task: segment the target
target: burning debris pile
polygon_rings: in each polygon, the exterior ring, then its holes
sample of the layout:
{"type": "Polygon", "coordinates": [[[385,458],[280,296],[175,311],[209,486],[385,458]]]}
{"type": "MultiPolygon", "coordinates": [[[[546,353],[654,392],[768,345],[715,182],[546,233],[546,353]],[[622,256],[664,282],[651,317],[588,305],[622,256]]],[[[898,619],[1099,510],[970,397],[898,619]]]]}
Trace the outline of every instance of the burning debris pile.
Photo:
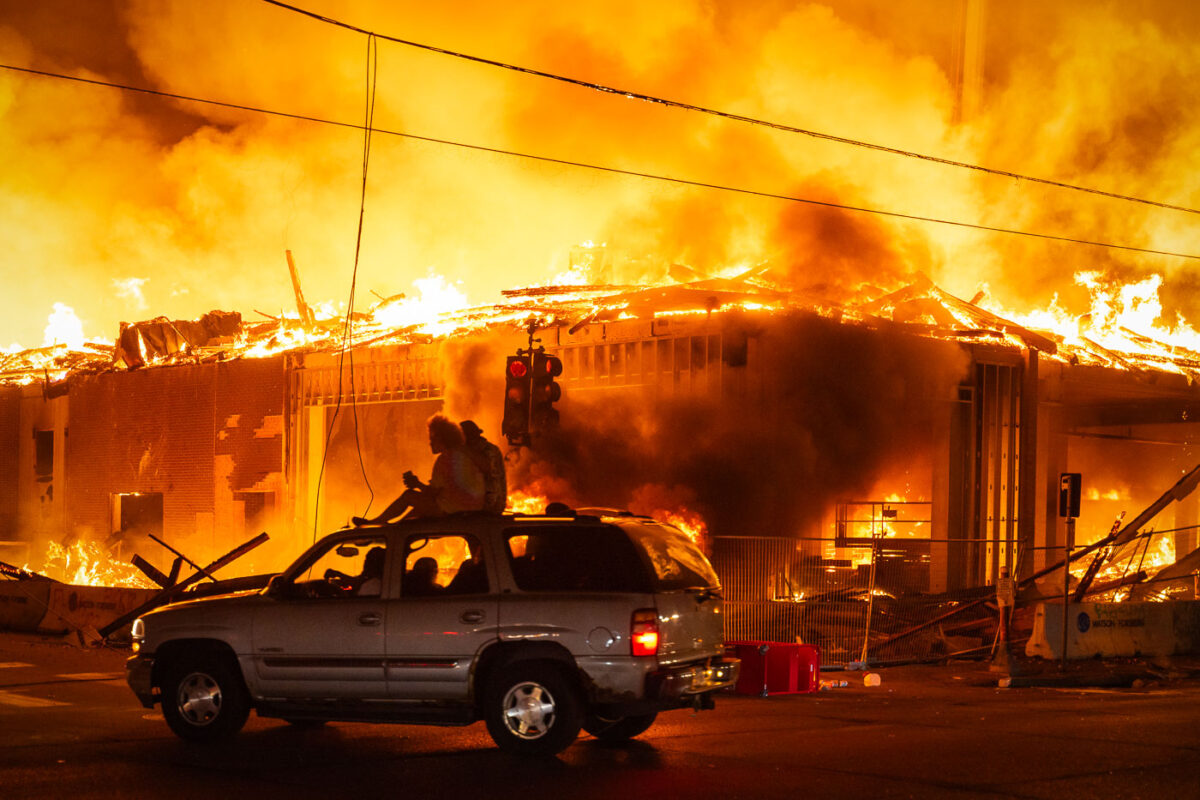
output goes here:
{"type": "Polygon", "coordinates": [[[131,563],[118,557],[104,548],[102,543],[77,539],[70,544],[49,541],[40,564],[25,564],[23,571],[67,584],[87,586],[102,586],[147,589],[155,584],[131,563]]]}
{"type": "Polygon", "coordinates": [[[1197,568],[1200,564],[1200,549],[1177,555],[1172,541],[1161,532],[1146,528],[1153,519],[1171,503],[1183,501],[1195,492],[1200,482],[1200,466],[1195,466],[1158,499],[1125,525],[1120,517],[1108,535],[1072,554],[1071,579],[1075,580],[1071,593],[1074,603],[1087,599],[1119,601],[1128,599],[1137,600],[1200,599],[1197,589],[1197,568]]]}
{"type": "Polygon", "coordinates": [[[159,539],[151,537],[176,555],[170,574],[164,574],[137,554],[128,563],[116,558],[97,543],[76,541],[66,546],[50,542],[43,564],[35,569],[20,567],[0,561],[0,628],[53,633],[78,632],[81,643],[99,641],[126,627],[138,616],[153,608],[182,598],[260,588],[266,585],[270,575],[257,576],[221,581],[213,574],[265,542],[269,537],[264,533],[247,541],[206,566],[200,566],[159,539]],[[181,578],[180,573],[185,562],[194,570],[191,575],[181,578]]]}

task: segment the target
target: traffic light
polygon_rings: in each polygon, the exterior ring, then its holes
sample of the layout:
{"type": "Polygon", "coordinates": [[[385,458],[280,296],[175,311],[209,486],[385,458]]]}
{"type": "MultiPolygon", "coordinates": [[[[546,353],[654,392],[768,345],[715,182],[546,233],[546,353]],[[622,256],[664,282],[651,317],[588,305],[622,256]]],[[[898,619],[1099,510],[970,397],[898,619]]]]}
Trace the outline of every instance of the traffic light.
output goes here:
{"type": "Polygon", "coordinates": [[[506,389],[502,427],[502,432],[511,446],[529,445],[532,375],[530,359],[526,356],[508,356],[506,367],[506,389]]]}
{"type": "Polygon", "coordinates": [[[541,352],[535,352],[532,363],[531,410],[531,428],[538,432],[558,425],[559,413],[553,406],[561,397],[561,386],[553,379],[562,374],[562,361],[557,357],[541,352]]]}

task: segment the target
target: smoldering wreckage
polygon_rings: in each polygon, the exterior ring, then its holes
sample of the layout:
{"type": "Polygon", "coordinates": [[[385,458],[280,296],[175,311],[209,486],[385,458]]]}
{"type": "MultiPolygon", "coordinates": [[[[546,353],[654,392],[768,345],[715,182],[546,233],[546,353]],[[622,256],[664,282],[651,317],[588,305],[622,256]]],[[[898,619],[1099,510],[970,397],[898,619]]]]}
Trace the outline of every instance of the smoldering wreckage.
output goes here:
{"type": "Polygon", "coordinates": [[[249,323],[238,313],[214,312],[195,322],[158,319],[123,326],[115,345],[60,346],[0,355],[0,435],[7,441],[0,467],[0,625],[95,638],[119,634],[139,612],[185,595],[257,587],[320,533],[336,529],[399,484],[402,469],[428,470],[423,421],[437,411],[477,421],[498,441],[506,357],[533,337],[564,363],[561,424],[508,454],[510,512],[539,514],[547,501],[628,509],[680,525],[712,554],[726,599],[726,639],[813,643],[827,666],[994,656],[999,648],[997,586],[1005,573],[1016,579],[1009,642],[1039,657],[1150,656],[1195,653],[1200,646],[1197,593],[1200,460],[1194,444],[1200,412],[1200,354],[1097,315],[1064,331],[1026,324],[949,294],[919,275],[897,291],[866,290],[838,298],[792,289],[767,267],[717,279],[676,271],[658,284],[546,286],[506,291],[499,303],[412,321],[412,301],[396,296],[349,320],[319,318],[304,301],[292,263],[297,313],[249,323]],[[1077,522],[1057,514],[1060,474],[1083,473],[1084,501],[1077,522]]]}

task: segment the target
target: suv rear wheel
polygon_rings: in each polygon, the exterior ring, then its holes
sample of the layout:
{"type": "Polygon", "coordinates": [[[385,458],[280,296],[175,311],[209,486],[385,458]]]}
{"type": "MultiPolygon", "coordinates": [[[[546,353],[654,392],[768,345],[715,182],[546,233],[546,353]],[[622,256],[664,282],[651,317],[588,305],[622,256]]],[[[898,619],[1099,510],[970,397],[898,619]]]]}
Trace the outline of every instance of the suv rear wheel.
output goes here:
{"type": "Polygon", "coordinates": [[[544,662],[517,662],[501,669],[490,679],[485,698],[484,714],[490,735],[501,749],[525,755],[552,755],[562,751],[577,738],[582,722],[582,704],[577,689],[558,667],[544,662]]]}
{"type": "Polygon", "coordinates": [[[225,659],[213,654],[188,654],[180,657],[167,667],[162,688],[162,712],[168,725],[174,733],[184,739],[194,741],[215,741],[231,737],[243,727],[249,714],[250,702],[239,672],[225,659]]]}
{"type": "Polygon", "coordinates": [[[601,741],[621,741],[633,738],[646,731],[656,721],[657,711],[644,714],[621,717],[607,717],[600,714],[591,714],[584,720],[583,729],[601,741]]]}

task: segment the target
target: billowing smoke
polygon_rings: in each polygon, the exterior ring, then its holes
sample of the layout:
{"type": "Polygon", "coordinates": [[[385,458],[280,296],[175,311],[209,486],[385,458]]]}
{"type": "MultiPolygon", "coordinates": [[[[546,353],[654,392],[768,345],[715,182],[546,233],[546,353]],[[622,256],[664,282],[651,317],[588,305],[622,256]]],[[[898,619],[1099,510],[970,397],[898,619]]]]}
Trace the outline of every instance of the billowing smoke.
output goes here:
{"type": "MultiPolygon", "coordinates": [[[[1085,1],[987,3],[979,90],[962,114],[957,100],[963,2],[944,0],[919,5],[847,0],[822,3],[616,2],[593,7],[553,2],[432,4],[312,0],[311,10],[397,36],[832,134],[1195,207],[1200,194],[1193,177],[1200,148],[1200,5],[1174,2],[1098,5],[1085,1]]],[[[0,209],[4,280],[21,288],[0,301],[0,341],[36,342],[55,301],[75,308],[89,336],[114,337],[120,320],[138,316],[196,317],[214,308],[276,313],[293,305],[283,251],[294,251],[310,302],[347,300],[354,257],[364,150],[360,131],[0,71],[0,209]],[[137,280],[147,308],[118,293],[137,280]]],[[[378,134],[372,143],[358,288],[391,297],[433,270],[467,286],[471,302],[488,302],[501,288],[541,281],[566,267],[570,246],[589,240],[621,247],[639,265],[680,263],[706,272],[735,264],[777,263],[802,283],[849,289],[865,281],[886,286],[920,270],[952,292],[970,297],[982,281],[1011,309],[1045,304],[1056,291],[1068,305],[1087,300],[1070,279],[1077,268],[1099,269],[1127,279],[1165,272],[1165,313],[1197,317],[1188,261],[927,225],[519,159],[378,134]]],[[[380,41],[376,127],[766,192],[1166,250],[1200,252],[1195,216],[1031,184],[628,100],[380,41]]],[[[47,0],[0,7],[0,52],[5,63],[351,123],[365,119],[366,38],[268,5],[230,0],[199,4],[130,0],[85,3],[47,0]]]]}
{"type": "Polygon", "coordinates": [[[509,476],[517,484],[569,503],[653,511],[655,507],[698,510],[715,534],[816,535],[823,513],[836,501],[864,496],[886,469],[903,469],[905,459],[921,459],[931,445],[936,417],[965,373],[966,359],[954,345],[906,337],[883,337],[866,330],[805,314],[746,330],[731,326],[724,331],[726,361],[720,395],[657,397],[651,388],[573,394],[564,401],[563,423],[558,435],[542,439],[509,476]],[[745,351],[738,348],[739,335],[750,345],[749,365],[740,368],[745,351]]]}

